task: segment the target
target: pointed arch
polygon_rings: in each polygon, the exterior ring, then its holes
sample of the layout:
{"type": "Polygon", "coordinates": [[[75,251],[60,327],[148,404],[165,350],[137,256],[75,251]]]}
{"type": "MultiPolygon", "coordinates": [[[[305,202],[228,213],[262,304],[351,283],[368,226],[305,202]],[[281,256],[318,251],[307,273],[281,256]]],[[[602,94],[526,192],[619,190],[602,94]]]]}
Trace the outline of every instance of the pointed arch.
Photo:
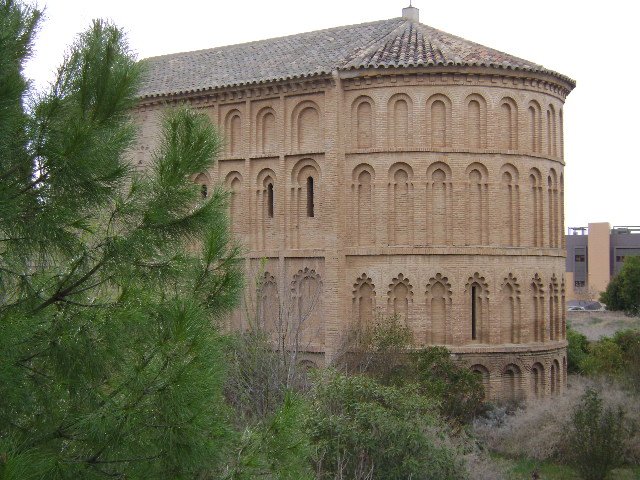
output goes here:
{"type": "Polygon", "coordinates": [[[549,294],[549,336],[550,340],[555,341],[560,340],[560,322],[561,324],[560,315],[561,315],[560,308],[560,294],[557,276],[553,274],[548,288],[549,294]]]}
{"type": "Polygon", "coordinates": [[[440,148],[449,147],[451,144],[450,135],[451,137],[451,117],[452,105],[451,101],[446,95],[440,94],[433,94],[427,101],[427,115],[428,137],[430,140],[430,148],[440,148]]]}
{"type": "Polygon", "coordinates": [[[510,272],[503,282],[501,292],[501,320],[500,331],[502,343],[521,343],[521,304],[520,287],[515,277],[510,272]]]}
{"type": "Polygon", "coordinates": [[[390,208],[389,236],[388,236],[390,244],[399,245],[409,245],[413,243],[414,212],[413,209],[414,204],[413,199],[413,170],[408,164],[400,162],[391,166],[389,170],[388,195],[388,204],[390,208]]]}
{"type": "Polygon", "coordinates": [[[467,245],[487,245],[489,240],[488,189],[488,170],[484,165],[478,162],[474,162],[466,168],[467,188],[467,245]]]}
{"type": "Polygon", "coordinates": [[[401,273],[395,278],[394,278],[389,286],[388,295],[388,314],[391,315],[397,316],[408,325],[410,324],[413,296],[412,286],[407,278],[401,273]]]}
{"type": "Polygon", "coordinates": [[[375,208],[375,200],[374,187],[375,173],[373,167],[368,164],[360,164],[353,170],[352,179],[352,190],[354,222],[354,226],[356,230],[354,234],[357,245],[372,245],[375,241],[375,218],[373,213],[375,208]]]}
{"type": "Polygon", "coordinates": [[[353,133],[354,131],[355,148],[360,149],[364,149],[373,148],[375,136],[374,128],[375,123],[373,117],[375,109],[375,103],[373,99],[367,96],[360,96],[354,100],[352,105],[353,133]]]}
{"type": "Polygon", "coordinates": [[[426,226],[426,243],[429,245],[448,245],[452,244],[453,227],[452,223],[453,211],[453,195],[452,172],[450,166],[442,162],[434,162],[429,166],[427,170],[425,222],[426,226]]]}
{"type": "Polygon", "coordinates": [[[400,93],[394,95],[389,99],[387,111],[388,111],[388,139],[389,147],[394,149],[407,148],[412,144],[412,130],[410,129],[411,119],[413,115],[413,103],[411,97],[405,94],[400,93]]]}
{"type": "Polygon", "coordinates": [[[499,116],[499,127],[498,148],[505,150],[514,151],[518,149],[518,109],[517,104],[513,98],[505,97],[501,99],[499,106],[500,111],[499,116]]]}
{"type": "Polygon", "coordinates": [[[500,186],[501,197],[499,202],[500,218],[499,225],[502,230],[501,235],[501,244],[511,246],[520,246],[520,201],[519,174],[517,168],[511,164],[506,164],[501,167],[500,174],[501,183],[500,186]]]}
{"type": "Polygon", "coordinates": [[[545,294],[543,286],[543,282],[539,275],[536,273],[532,280],[530,285],[531,289],[531,322],[530,326],[531,332],[531,337],[534,342],[541,342],[545,341],[545,294]]]}
{"type": "Polygon", "coordinates": [[[295,274],[291,283],[292,317],[290,329],[294,344],[303,350],[313,345],[320,346],[324,345],[324,326],[321,321],[322,315],[322,281],[320,275],[313,269],[306,267],[295,274]]]}
{"type": "Polygon", "coordinates": [[[426,342],[430,344],[446,345],[452,343],[452,336],[450,319],[452,304],[452,296],[451,285],[447,277],[439,273],[429,279],[426,290],[426,305],[427,319],[429,326],[426,342]]]}
{"type": "Polygon", "coordinates": [[[274,276],[267,271],[265,271],[258,286],[258,319],[259,327],[265,330],[272,340],[277,340],[283,332],[281,332],[282,324],[281,320],[278,287],[277,282],[274,276]]]}
{"type": "Polygon", "coordinates": [[[471,149],[482,149],[486,148],[487,103],[484,97],[476,92],[466,97],[465,101],[466,107],[466,133],[467,147],[471,149]]]}
{"type": "Polygon", "coordinates": [[[468,342],[473,343],[489,343],[489,292],[488,285],[484,277],[476,272],[469,278],[465,288],[465,293],[468,318],[468,322],[464,322],[468,325],[464,335],[468,342]]]}
{"type": "Polygon", "coordinates": [[[352,309],[358,332],[364,331],[373,324],[375,307],[375,285],[370,277],[363,273],[356,281],[353,286],[353,297],[352,301],[353,305],[352,309]]]}

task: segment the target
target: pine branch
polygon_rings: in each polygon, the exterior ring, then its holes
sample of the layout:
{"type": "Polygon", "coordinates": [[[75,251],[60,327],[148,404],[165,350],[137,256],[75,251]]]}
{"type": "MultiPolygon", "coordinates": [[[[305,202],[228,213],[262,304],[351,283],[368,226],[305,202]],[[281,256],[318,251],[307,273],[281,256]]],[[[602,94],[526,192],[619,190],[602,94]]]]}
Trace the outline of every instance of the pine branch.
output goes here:
{"type": "Polygon", "coordinates": [[[81,285],[95,274],[104,264],[104,258],[76,281],[72,283],[69,287],[59,290],[53,295],[33,310],[32,313],[37,313],[52,304],[57,302],[61,300],[67,296],[73,294],[74,288],[81,285]]]}

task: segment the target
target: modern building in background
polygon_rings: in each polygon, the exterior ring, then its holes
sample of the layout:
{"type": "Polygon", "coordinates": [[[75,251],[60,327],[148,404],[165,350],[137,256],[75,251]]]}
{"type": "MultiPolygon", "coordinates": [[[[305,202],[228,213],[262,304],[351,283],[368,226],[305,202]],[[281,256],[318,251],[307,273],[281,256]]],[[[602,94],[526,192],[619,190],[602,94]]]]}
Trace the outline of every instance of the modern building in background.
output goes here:
{"type": "Polygon", "coordinates": [[[581,300],[598,299],[599,293],[605,290],[611,278],[619,272],[626,256],[640,255],[640,226],[614,226],[612,229],[609,223],[589,223],[587,227],[575,227],[569,228],[566,238],[566,294],[567,300],[581,300]]]}

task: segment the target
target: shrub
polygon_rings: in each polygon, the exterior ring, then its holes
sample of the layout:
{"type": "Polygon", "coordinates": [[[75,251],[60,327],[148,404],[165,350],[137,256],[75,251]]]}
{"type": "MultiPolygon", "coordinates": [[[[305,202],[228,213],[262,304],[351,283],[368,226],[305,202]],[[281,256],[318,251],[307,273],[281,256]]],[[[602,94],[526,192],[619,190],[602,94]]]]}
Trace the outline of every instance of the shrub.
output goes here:
{"type": "Polygon", "coordinates": [[[603,408],[603,401],[599,394],[593,389],[589,388],[584,394],[579,405],[573,412],[571,428],[568,433],[567,442],[569,458],[581,475],[586,480],[604,480],[609,471],[622,463],[624,448],[628,434],[624,425],[624,414],[621,408],[603,408]]]}
{"type": "Polygon", "coordinates": [[[317,449],[315,461],[318,479],[348,478],[356,480],[368,478],[376,478],[392,480],[417,479],[441,480],[466,478],[464,464],[455,447],[447,444],[446,426],[438,417],[433,402],[420,394],[415,386],[394,387],[382,385],[371,378],[363,375],[346,376],[327,370],[318,377],[316,388],[313,394],[313,408],[309,422],[311,437],[317,449]]]}
{"type": "Polygon", "coordinates": [[[352,332],[347,343],[344,354],[337,364],[346,372],[366,374],[382,384],[398,386],[413,383],[417,384],[420,393],[433,400],[440,410],[441,414],[456,424],[464,424],[471,420],[481,408],[484,396],[482,382],[480,378],[469,370],[467,366],[455,360],[445,347],[428,347],[416,351],[412,346],[412,331],[396,316],[379,316],[371,327],[352,332]]]}
{"type": "Polygon", "coordinates": [[[466,366],[455,361],[448,350],[444,347],[428,347],[412,355],[414,378],[418,384],[422,393],[438,401],[442,415],[459,424],[469,423],[481,409],[483,404],[484,393],[481,378],[469,370],[466,366]]]}
{"type": "Polygon", "coordinates": [[[620,330],[616,332],[612,339],[615,343],[619,345],[625,355],[636,348],[640,347],[640,331],[629,329],[624,330],[620,330]]]}
{"type": "Polygon", "coordinates": [[[568,363],[567,368],[569,373],[578,373],[582,371],[582,363],[587,355],[588,355],[589,343],[586,336],[578,332],[569,326],[567,326],[566,335],[568,341],[567,354],[568,363]]]}
{"type": "Polygon", "coordinates": [[[342,353],[336,363],[339,368],[349,373],[365,373],[385,384],[392,383],[407,376],[407,353],[411,350],[413,343],[412,332],[404,323],[398,315],[387,316],[383,315],[377,315],[376,320],[373,324],[353,330],[347,337],[342,353]]]}
{"type": "Polygon", "coordinates": [[[276,410],[282,406],[289,389],[287,382],[287,366],[282,363],[278,352],[274,350],[272,344],[264,332],[252,330],[244,333],[237,332],[229,336],[229,347],[227,351],[226,361],[228,368],[228,373],[225,384],[225,396],[228,404],[234,408],[236,424],[241,428],[253,423],[262,421],[271,416],[276,410]]]}
{"type": "Polygon", "coordinates": [[[627,329],[619,331],[614,335],[613,340],[621,349],[623,358],[622,371],[622,379],[633,389],[637,392],[640,392],[640,331],[627,329]]]}
{"type": "Polygon", "coordinates": [[[602,374],[616,376],[622,372],[624,361],[622,348],[616,342],[609,338],[604,338],[597,342],[592,343],[589,348],[589,354],[583,358],[581,365],[583,372],[587,374],[602,374]]]}
{"type": "Polygon", "coordinates": [[[627,426],[632,434],[623,449],[626,463],[638,463],[640,459],[640,433],[634,426],[640,424],[640,411],[637,407],[639,399],[615,382],[589,379],[571,374],[569,378],[569,387],[563,395],[547,397],[542,399],[529,401],[511,415],[507,414],[505,408],[496,408],[475,419],[473,426],[473,432],[488,449],[494,452],[511,457],[521,457],[535,459],[540,461],[561,460],[568,457],[569,449],[565,441],[565,432],[570,431],[572,414],[580,403],[583,396],[588,388],[597,388],[603,400],[603,405],[613,409],[623,409],[627,422],[627,426]]]}
{"type": "Polygon", "coordinates": [[[288,392],[279,407],[273,414],[254,424],[246,427],[238,441],[235,454],[230,457],[224,478],[236,480],[246,480],[258,478],[265,478],[271,480],[311,480],[313,476],[311,465],[311,453],[308,433],[305,427],[305,420],[308,406],[302,397],[288,392]]]}

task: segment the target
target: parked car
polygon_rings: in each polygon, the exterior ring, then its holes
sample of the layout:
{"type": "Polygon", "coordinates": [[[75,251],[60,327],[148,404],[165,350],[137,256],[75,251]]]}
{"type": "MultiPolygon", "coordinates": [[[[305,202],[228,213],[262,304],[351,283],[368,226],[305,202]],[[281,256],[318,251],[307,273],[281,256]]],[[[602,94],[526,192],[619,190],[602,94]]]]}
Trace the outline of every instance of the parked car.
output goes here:
{"type": "Polygon", "coordinates": [[[584,307],[580,306],[570,306],[569,308],[568,306],[568,311],[586,311],[586,309],[584,307]]]}

